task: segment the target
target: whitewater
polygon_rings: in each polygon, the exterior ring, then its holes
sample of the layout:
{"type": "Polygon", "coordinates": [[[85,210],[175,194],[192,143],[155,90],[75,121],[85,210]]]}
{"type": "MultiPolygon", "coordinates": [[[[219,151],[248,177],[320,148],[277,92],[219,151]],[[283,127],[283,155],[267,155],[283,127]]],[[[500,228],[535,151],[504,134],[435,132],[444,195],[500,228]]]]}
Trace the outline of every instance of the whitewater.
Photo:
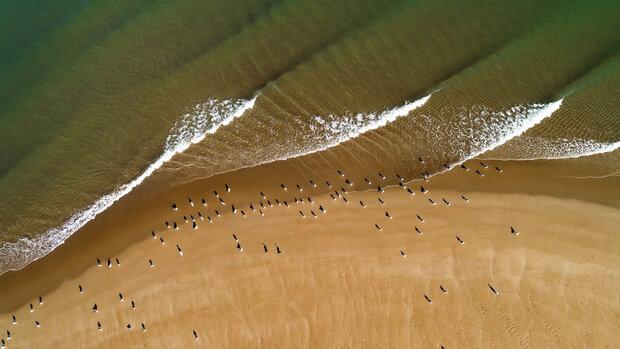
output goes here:
{"type": "MultiPolygon", "coordinates": [[[[75,232],[130,192],[177,154],[184,152],[193,144],[199,143],[210,134],[214,134],[220,127],[228,125],[234,120],[241,117],[254,106],[260,93],[256,93],[251,99],[227,100],[210,100],[195,106],[181,117],[172,129],[166,140],[163,154],[135,179],[112,193],[104,196],[85,209],[75,214],[63,225],[49,230],[42,235],[30,238],[23,237],[12,243],[5,242],[0,244],[0,274],[10,270],[17,270],[53,251],[75,232]]],[[[325,150],[356,138],[366,133],[386,126],[422,107],[432,98],[432,93],[416,100],[376,113],[361,113],[345,115],[314,116],[309,126],[305,128],[302,140],[297,149],[293,149],[263,161],[257,160],[252,166],[279,160],[283,160],[325,150]]],[[[517,106],[501,112],[493,112],[483,109],[465,111],[470,116],[474,113],[483,117],[463,118],[463,124],[454,125],[462,131],[469,129],[479,130],[474,134],[460,133],[473,146],[459,154],[459,160],[451,165],[452,166],[483,155],[487,152],[501,146],[518,137],[522,136],[525,132],[549,117],[561,107],[563,99],[551,103],[517,106]]],[[[589,154],[619,149],[620,141],[613,144],[597,144],[590,142],[582,153],[589,154]]],[[[434,119],[420,112],[420,120],[432,136],[434,119]]],[[[455,137],[453,142],[464,142],[461,138],[455,137]]]]}
{"type": "Polygon", "coordinates": [[[20,269],[32,262],[44,256],[55,249],[74,233],[86,224],[142,183],[148,177],[176,155],[186,150],[193,144],[200,142],[209,134],[213,134],[221,127],[227,125],[253,107],[257,97],[256,95],[250,100],[211,100],[197,105],[190,111],[183,115],[166,140],[163,154],[147,167],[145,171],[132,181],[122,186],[117,190],[102,197],[85,209],[74,214],[60,227],[53,228],[41,235],[32,238],[22,237],[15,242],[4,242],[0,244],[0,274],[12,270],[20,269]]]}

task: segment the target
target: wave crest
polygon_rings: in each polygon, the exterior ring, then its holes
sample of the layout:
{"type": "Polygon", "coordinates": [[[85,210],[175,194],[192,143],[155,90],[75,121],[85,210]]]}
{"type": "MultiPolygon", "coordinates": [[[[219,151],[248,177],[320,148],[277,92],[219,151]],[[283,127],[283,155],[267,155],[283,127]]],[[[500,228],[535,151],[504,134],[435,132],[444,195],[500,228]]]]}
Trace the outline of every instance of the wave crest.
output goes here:
{"type": "Polygon", "coordinates": [[[347,141],[358,137],[365,133],[385,126],[395,121],[399,118],[406,116],[413,111],[425,105],[432,95],[428,95],[413,101],[404,103],[403,105],[377,113],[371,113],[365,114],[361,113],[336,116],[332,115],[322,116],[315,115],[309,126],[311,130],[310,134],[304,135],[304,142],[305,148],[287,155],[285,158],[295,157],[324,150],[338,145],[347,141]]]}
{"type": "Polygon", "coordinates": [[[148,166],[145,171],[132,181],[121,186],[115,191],[100,198],[90,206],[72,215],[63,225],[50,229],[43,234],[33,237],[21,237],[15,242],[0,242],[0,275],[10,270],[17,270],[44,256],[64,243],[72,234],[124,196],[130,192],[175,155],[184,151],[192,144],[200,142],[208,134],[214,133],[222,126],[227,125],[253,107],[257,97],[256,96],[249,100],[219,100],[211,99],[206,102],[199,104],[182,116],[172,129],[166,140],[163,154],[153,163],[148,166]]]}
{"type": "Polygon", "coordinates": [[[512,141],[504,147],[500,147],[485,155],[485,159],[512,160],[529,160],[552,159],[560,159],[584,157],[599,154],[612,152],[620,148],[620,141],[610,142],[603,142],[590,139],[576,139],[558,138],[552,139],[528,136],[523,136],[512,141]]]}

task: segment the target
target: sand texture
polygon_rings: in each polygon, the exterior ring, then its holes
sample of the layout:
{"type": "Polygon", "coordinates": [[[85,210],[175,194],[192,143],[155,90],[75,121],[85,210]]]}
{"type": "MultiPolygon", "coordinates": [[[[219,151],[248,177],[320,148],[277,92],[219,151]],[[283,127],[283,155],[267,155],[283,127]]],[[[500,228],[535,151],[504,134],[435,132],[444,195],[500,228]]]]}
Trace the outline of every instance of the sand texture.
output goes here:
{"type": "Polygon", "coordinates": [[[248,347],[274,348],[297,347],[416,347],[420,348],[539,347],[620,347],[620,239],[619,183],[618,176],[584,176],[564,161],[502,162],[473,160],[466,163],[467,170],[458,167],[427,180],[406,181],[413,176],[405,172],[401,187],[396,173],[356,173],[327,167],[313,171],[301,160],[290,160],[224,174],[161,191],[142,189],[126,197],[73,236],[61,248],[21,270],[0,276],[0,334],[8,348],[45,347],[248,347]],[[192,229],[192,215],[198,227],[192,229]]]}

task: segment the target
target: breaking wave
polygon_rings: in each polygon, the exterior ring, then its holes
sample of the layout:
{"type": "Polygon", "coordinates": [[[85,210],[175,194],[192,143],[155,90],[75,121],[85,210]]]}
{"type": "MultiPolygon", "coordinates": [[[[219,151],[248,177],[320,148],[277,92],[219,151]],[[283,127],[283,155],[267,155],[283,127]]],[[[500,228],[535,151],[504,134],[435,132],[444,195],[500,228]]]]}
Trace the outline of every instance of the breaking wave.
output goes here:
{"type": "MultiPolygon", "coordinates": [[[[561,107],[563,99],[551,103],[516,106],[499,112],[480,107],[464,109],[455,112],[458,122],[442,123],[440,118],[420,112],[411,116],[411,120],[421,127],[428,138],[445,142],[439,149],[447,149],[458,159],[453,165],[475,157],[488,158],[498,156],[513,159],[523,158],[510,153],[513,147],[501,147],[507,144],[528,144],[530,151],[525,153],[528,158],[559,158],[583,156],[612,151],[620,147],[620,142],[603,144],[587,140],[552,140],[532,139],[523,133],[550,117],[561,107]],[[496,153],[492,150],[505,149],[505,153],[496,153]]],[[[74,215],[61,226],[51,229],[39,236],[31,238],[23,237],[12,243],[0,243],[0,273],[21,268],[54,250],[75,232],[118,200],[130,192],[177,154],[182,153],[192,145],[200,142],[209,134],[213,134],[221,127],[227,125],[254,107],[257,97],[246,100],[210,100],[195,106],[182,115],[172,129],[165,143],[163,154],[138,177],[109,194],[102,197],[90,206],[74,215]]],[[[425,105],[432,98],[430,94],[414,101],[407,102],[400,106],[377,113],[313,116],[308,123],[300,124],[300,142],[295,142],[285,153],[275,154],[262,158],[255,158],[258,162],[251,166],[305,155],[325,150],[356,138],[368,132],[379,129],[406,116],[425,105]]]]}
{"type": "Polygon", "coordinates": [[[577,158],[612,152],[620,148],[620,141],[610,142],[604,142],[587,139],[569,139],[565,138],[549,139],[539,137],[523,136],[515,140],[505,147],[504,146],[482,157],[487,159],[510,160],[529,160],[552,159],[577,158]]]}
{"type": "Polygon", "coordinates": [[[385,126],[395,121],[399,118],[406,116],[413,111],[425,105],[433,94],[430,94],[411,102],[407,102],[400,106],[377,113],[361,113],[338,116],[329,115],[327,116],[314,116],[309,126],[311,132],[303,136],[304,142],[304,148],[297,150],[278,160],[301,156],[334,147],[349,140],[356,138],[365,133],[385,126]]]}
{"type": "Polygon", "coordinates": [[[22,268],[33,261],[46,255],[59,246],[75,232],[108,208],[115,202],[132,191],[154,172],[171,159],[175,155],[184,151],[192,144],[198,143],[208,135],[215,132],[222,126],[228,125],[232,120],[241,116],[254,106],[257,96],[249,100],[219,100],[211,99],[206,102],[198,104],[181,117],[172,129],[166,140],[163,154],[154,162],[147,167],[145,171],[132,181],[121,186],[115,191],[102,197],[85,209],[74,214],[63,225],[51,229],[41,235],[34,237],[21,237],[17,241],[0,243],[0,274],[8,271],[22,268]]]}

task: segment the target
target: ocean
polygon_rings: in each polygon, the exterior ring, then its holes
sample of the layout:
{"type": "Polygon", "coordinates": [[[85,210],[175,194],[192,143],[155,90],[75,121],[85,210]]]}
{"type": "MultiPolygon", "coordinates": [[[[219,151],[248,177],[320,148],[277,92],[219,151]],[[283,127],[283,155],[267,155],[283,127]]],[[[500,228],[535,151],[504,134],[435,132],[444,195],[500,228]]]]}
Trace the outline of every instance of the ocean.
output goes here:
{"type": "Polygon", "coordinates": [[[369,169],[371,164],[356,163],[355,153],[362,151],[388,170],[421,173],[419,157],[425,160],[424,170],[435,172],[473,157],[526,160],[576,157],[615,151],[620,145],[620,16],[620,3],[616,1],[325,1],[143,1],[0,1],[0,238],[0,272],[19,268],[51,251],[91,219],[148,179],[169,186],[241,168],[317,152],[328,152],[335,147],[352,155],[342,162],[369,169]]]}

